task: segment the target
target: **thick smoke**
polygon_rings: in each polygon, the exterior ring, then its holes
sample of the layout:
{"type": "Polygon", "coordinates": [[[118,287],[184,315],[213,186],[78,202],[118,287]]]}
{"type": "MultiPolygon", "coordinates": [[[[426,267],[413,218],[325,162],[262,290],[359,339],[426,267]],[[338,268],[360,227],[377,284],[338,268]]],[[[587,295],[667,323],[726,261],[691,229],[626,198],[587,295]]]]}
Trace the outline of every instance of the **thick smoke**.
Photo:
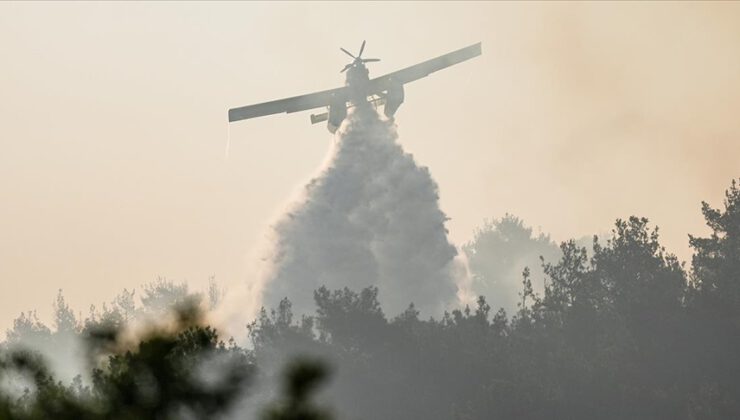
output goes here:
{"type": "Polygon", "coordinates": [[[334,151],[325,169],[306,185],[303,197],[274,227],[275,247],[269,259],[272,266],[265,282],[263,305],[275,307],[280,299],[288,296],[296,313],[313,313],[313,291],[323,285],[330,289],[347,287],[357,290],[371,285],[378,286],[382,307],[392,315],[401,313],[412,301],[423,316],[437,315],[456,300],[455,262],[456,249],[448,240],[445,225],[446,217],[439,207],[437,186],[427,168],[418,166],[411,155],[404,152],[399,144],[393,123],[381,119],[372,107],[366,106],[352,110],[335,137],[334,151]]]}

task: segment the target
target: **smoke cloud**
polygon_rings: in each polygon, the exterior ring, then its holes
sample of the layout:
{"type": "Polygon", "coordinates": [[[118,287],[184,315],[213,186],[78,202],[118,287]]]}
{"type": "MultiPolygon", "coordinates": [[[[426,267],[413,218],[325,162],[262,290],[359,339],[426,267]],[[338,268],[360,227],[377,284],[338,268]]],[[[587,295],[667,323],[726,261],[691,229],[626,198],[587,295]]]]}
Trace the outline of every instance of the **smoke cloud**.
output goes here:
{"type": "Polygon", "coordinates": [[[390,314],[401,313],[412,301],[424,316],[437,315],[455,301],[458,290],[455,278],[461,271],[456,262],[457,251],[447,238],[446,217],[439,207],[437,186],[426,167],[418,167],[411,154],[405,153],[398,142],[393,121],[382,120],[370,105],[352,109],[335,137],[334,148],[325,169],[305,186],[302,197],[274,226],[274,248],[267,259],[270,267],[264,280],[264,306],[274,306],[284,297],[291,299],[296,314],[313,312],[313,291],[323,285],[331,289],[347,287],[357,290],[372,285],[379,287],[380,302],[390,314]]]}

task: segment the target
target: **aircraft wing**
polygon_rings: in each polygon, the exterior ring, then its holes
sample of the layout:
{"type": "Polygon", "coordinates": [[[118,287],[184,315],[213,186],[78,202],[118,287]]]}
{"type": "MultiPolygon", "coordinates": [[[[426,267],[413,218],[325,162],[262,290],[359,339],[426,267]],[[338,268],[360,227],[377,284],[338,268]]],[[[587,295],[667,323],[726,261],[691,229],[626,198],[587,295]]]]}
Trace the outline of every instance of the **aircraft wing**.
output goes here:
{"type": "Polygon", "coordinates": [[[236,108],[229,109],[228,115],[231,122],[280,113],[290,113],[328,106],[333,102],[337,96],[347,97],[346,87],[341,87],[335,89],[327,90],[304,95],[236,108]]]}
{"type": "Polygon", "coordinates": [[[394,85],[408,83],[427,76],[432,73],[470,59],[475,57],[481,55],[481,43],[477,43],[452,52],[403,69],[371,80],[369,92],[374,93],[379,93],[388,89],[394,85]]]}

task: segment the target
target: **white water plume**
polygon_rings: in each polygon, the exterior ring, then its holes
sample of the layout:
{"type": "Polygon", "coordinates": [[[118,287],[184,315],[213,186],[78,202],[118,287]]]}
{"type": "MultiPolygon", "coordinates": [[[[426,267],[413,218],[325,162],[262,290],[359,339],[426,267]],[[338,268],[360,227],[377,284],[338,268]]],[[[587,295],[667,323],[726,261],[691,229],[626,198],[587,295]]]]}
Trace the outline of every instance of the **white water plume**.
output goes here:
{"type": "Polygon", "coordinates": [[[371,106],[353,108],[336,135],[333,152],[322,172],[305,186],[302,197],[274,226],[274,245],[268,260],[270,267],[263,281],[263,305],[274,308],[282,297],[289,297],[296,313],[314,313],[313,291],[323,285],[330,289],[348,287],[355,290],[377,285],[382,306],[388,315],[398,314],[413,302],[423,316],[438,315],[457,300],[455,248],[448,240],[445,225],[446,217],[439,207],[437,186],[426,167],[418,166],[411,155],[403,151],[397,140],[394,123],[381,119],[371,106]]]}

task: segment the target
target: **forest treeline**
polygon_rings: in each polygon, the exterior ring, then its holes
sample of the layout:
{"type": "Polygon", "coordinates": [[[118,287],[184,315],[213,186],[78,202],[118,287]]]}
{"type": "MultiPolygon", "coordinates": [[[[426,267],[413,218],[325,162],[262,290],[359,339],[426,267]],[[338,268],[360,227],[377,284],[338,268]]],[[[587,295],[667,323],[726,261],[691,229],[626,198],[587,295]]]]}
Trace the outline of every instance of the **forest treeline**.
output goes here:
{"type": "Polygon", "coordinates": [[[607,240],[594,237],[588,247],[577,241],[565,242],[553,253],[549,238],[533,232],[512,216],[487,224],[463,250],[470,255],[475,287],[488,287],[488,294],[495,295],[497,278],[512,270],[511,261],[528,261],[522,271],[514,310],[499,309],[481,295],[475,305],[451,311],[436,319],[421,316],[412,303],[402,314],[384,314],[377,288],[314,291],[316,311],[312,316],[294,315],[287,298],[275,308],[264,309],[245,331],[251,345],[242,348],[231,341],[222,342],[194,308],[217,304],[221,292],[214,286],[207,295],[191,295],[185,286],[161,280],[144,289],[136,305],[133,292],[125,291],[110,304],[92,311],[84,321],[77,318],[59,294],[55,307],[55,328],[48,328],[30,313],[17,318],[4,343],[0,363],[0,418],[152,418],[389,419],[740,419],[740,184],[733,180],[720,209],[703,202],[701,209],[711,234],[689,237],[694,257],[686,266],[661,246],[657,229],[639,216],[617,221],[607,240]],[[66,356],[51,360],[78,341],[83,343],[86,371],[55,380],[36,352],[21,350],[24,346],[47,349],[46,359],[63,365],[66,356]],[[172,305],[177,309],[170,327],[150,328],[132,339],[121,332],[135,319],[162,319],[172,305]],[[532,250],[544,257],[536,266],[531,263],[532,250]],[[506,251],[506,244],[521,244],[521,252],[506,251]],[[313,397],[311,391],[328,375],[325,385],[313,397]],[[487,261],[485,250],[496,249],[487,261]],[[285,378],[281,389],[274,379],[285,378]]]}

